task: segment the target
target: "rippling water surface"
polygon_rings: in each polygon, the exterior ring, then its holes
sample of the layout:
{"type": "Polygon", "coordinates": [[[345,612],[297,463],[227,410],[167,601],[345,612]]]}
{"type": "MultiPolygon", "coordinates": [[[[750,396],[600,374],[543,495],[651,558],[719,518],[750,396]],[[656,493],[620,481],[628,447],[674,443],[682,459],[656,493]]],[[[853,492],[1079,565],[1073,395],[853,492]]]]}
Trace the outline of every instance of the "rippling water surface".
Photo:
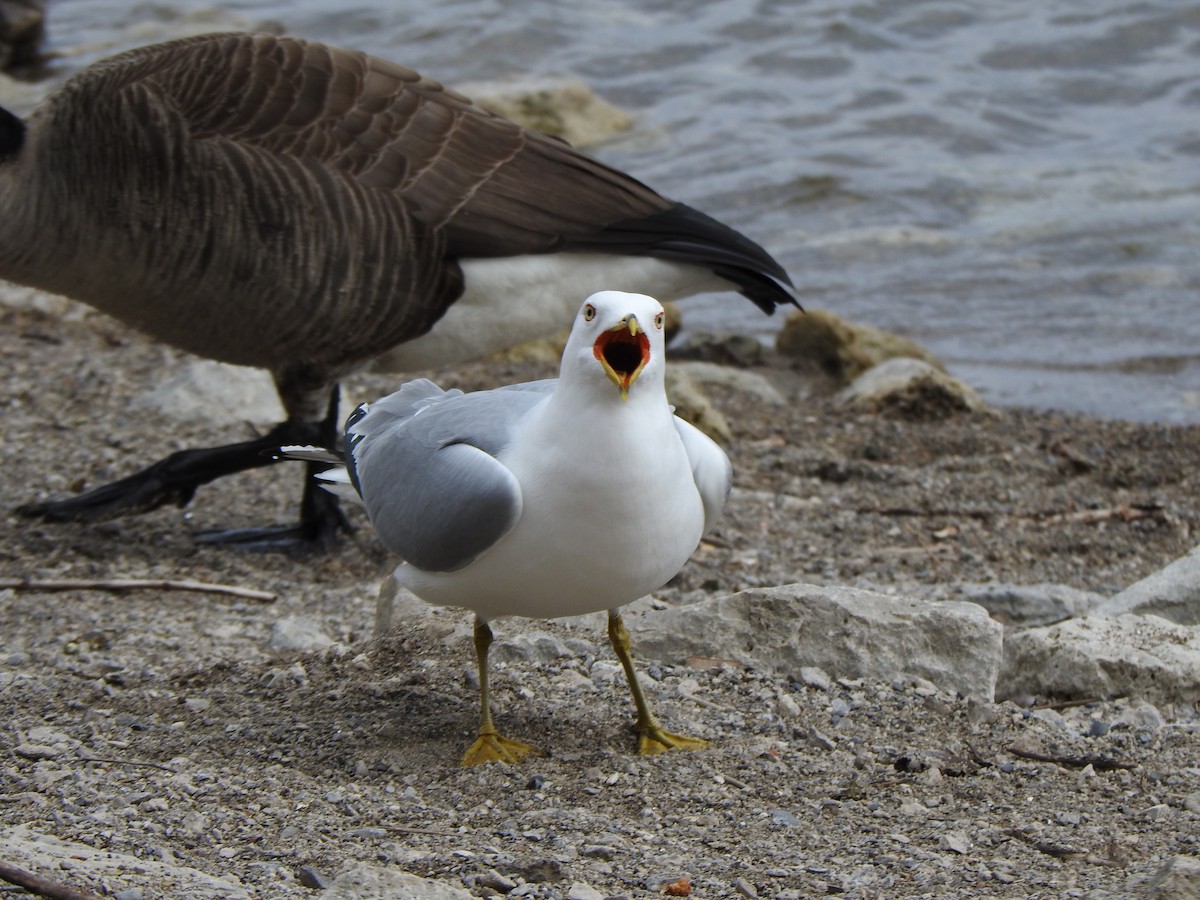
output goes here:
{"type": "MultiPolygon", "coordinates": [[[[460,0],[360,4],[338,0],[124,3],[101,0],[50,0],[50,38],[67,71],[117,49],[188,32],[280,22],[290,33],[352,46],[404,63],[451,84],[528,73],[576,76],[639,117],[635,131],[591,151],[669,194],[723,219],[762,243],[792,271],[802,303],[911,335],[996,403],[1055,407],[1139,420],[1200,421],[1200,4],[1119,0],[813,2],[460,0]]],[[[689,301],[689,327],[754,329],[768,340],[779,319],[764,319],[737,297],[718,296],[689,301]]]]}

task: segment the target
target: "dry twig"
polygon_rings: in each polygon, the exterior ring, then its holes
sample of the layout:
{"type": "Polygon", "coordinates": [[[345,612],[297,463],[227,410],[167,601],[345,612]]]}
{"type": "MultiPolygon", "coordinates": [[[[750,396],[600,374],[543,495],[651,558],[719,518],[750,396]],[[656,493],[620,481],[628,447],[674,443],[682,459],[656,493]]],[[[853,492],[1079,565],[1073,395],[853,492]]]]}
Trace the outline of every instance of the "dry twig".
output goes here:
{"type": "Polygon", "coordinates": [[[1109,771],[1121,769],[1133,769],[1137,767],[1136,763],[1125,762],[1101,755],[1069,756],[1058,756],[1030,751],[1026,751],[1016,747],[1010,746],[1007,751],[1020,758],[1033,761],[1054,763],[1069,768],[1085,768],[1090,765],[1097,771],[1109,771]]]}
{"type": "Polygon", "coordinates": [[[1073,848],[1042,841],[1021,829],[1014,828],[1006,830],[1005,834],[1028,844],[1038,851],[1058,859],[1069,859],[1081,856],[1083,852],[1073,848]]]}
{"type": "Polygon", "coordinates": [[[0,590],[6,589],[51,592],[82,590],[96,590],[118,592],[141,590],[187,591],[222,594],[267,603],[275,602],[277,595],[273,593],[240,587],[187,580],[155,579],[131,579],[0,579],[0,590]]]}
{"type": "Polygon", "coordinates": [[[87,891],[79,890],[44,878],[0,860],[0,879],[19,886],[30,893],[53,900],[104,900],[100,896],[87,891]]]}
{"type": "Polygon", "coordinates": [[[1101,509],[1090,509],[1047,516],[1041,521],[1044,526],[1077,523],[1097,523],[1115,520],[1126,522],[1147,518],[1165,518],[1165,509],[1158,505],[1124,504],[1119,506],[1101,509]]]}
{"type": "Polygon", "coordinates": [[[177,770],[155,762],[134,760],[125,760],[113,758],[95,757],[83,757],[78,761],[86,763],[92,763],[114,765],[137,767],[147,767],[156,769],[176,775],[177,770]]]}

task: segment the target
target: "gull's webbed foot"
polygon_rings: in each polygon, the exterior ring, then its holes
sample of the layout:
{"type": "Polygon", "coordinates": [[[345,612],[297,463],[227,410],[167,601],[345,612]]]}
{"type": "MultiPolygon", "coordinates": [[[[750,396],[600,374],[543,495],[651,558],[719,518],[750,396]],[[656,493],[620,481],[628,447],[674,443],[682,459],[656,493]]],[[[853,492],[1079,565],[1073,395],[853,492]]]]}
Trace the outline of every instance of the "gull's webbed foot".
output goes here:
{"type": "Polygon", "coordinates": [[[669,750],[699,750],[708,746],[708,742],[702,739],[685,736],[665,731],[661,726],[656,723],[650,726],[639,726],[638,753],[642,755],[655,755],[663,753],[669,750]]]}
{"type": "Polygon", "coordinates": [[[481,733],[461,759],[461,766],[473,766],[496,761],[516,763],[532,754],[539,754],[537,748],[519,741],[503,737],[494,731],[481,733]]]}

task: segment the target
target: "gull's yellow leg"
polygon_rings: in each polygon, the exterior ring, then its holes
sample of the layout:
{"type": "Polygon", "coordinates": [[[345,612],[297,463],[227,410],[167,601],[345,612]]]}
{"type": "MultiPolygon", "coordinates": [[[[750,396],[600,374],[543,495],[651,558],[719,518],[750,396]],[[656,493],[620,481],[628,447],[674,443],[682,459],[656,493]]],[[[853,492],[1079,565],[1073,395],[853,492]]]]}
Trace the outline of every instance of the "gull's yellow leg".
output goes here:
{"type": "Polygon", "coordinates": [[[488,652],[494,637],[487,622],[476,616],[474,630],[474,639],[480,686],[480,731],[476,740],[462,757],[461,764],[465,766],[477,765],[493,761],[516,763],[531,753],[536,752],[536,748],[522,742],[505,738],[498,734],[493,723],[490,704],[488,652]]]}
{"type": "Polygon", "coordinates": [[[618,610],[609,610],[608,631],[611,644],[624,669],[630,687],[637,712],[635,728],[639,736],[638,752],[642,755],[652,755],[662,753],[670,749],[695,750],[707,746],[707,741],[671,733],[664,730],[660,722],[650,709],[639,682],[632,659],[629,633],[618,610]]]}

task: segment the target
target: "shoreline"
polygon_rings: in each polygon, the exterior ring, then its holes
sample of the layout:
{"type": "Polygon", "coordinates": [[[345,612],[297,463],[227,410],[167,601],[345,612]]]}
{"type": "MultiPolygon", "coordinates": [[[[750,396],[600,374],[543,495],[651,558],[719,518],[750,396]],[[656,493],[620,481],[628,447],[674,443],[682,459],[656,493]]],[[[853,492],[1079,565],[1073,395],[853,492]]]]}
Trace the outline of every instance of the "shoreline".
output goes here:
{"type": "MultiPolygon", "coordinates": [[[[1151,896],[1151,878],[1178,878],[1199,854],[1195,707],[1129,698],[1078,702],[969,699],[920,677],[855,677],[803,666],[776,672],[721,656],[680,665],[636,656],[667,727],[713,739],[705,752],[633,756],[628,696],[601,633],[583,623],[502,621],[497,628],[497,724],[548,753],[525,764],[464,771],[453,765],[475,727],[468,616],[408,605],[390,636],[373,638],[377,588],[393,564],[364,525],[324,558],[237,553],[192,543],[192,530],[287,522],[299,492],[297,471],[251,472],[201,490],[191,507],[88,526],[35,523],[11,515],[17,503],[118,476],[178,448],[240,437],[260,425],[173,421],[133,403],[189,361],[97,315],[66,319],[1,309],[6,417],[0,578],[182,578],[275,592],[276,602],[158,589],[124,593],[0,591],[7,631],[0,659],[0,692],[10,711],[3,736],[0,858],[80,887],[175,897],[297,897],[318,896],[367,898],[401,890],[414,897],[650,898],[686,877],[696,898],[847,896],[1151,896]]],[[[739,371],[701,386],[731,427],[736,490],[724,518],[679,577],[647,602],[646,621],[740,592],[792,583],[948,598],[970,583],[1057,584],[1110,596],[1186,554],[1200,527],[1200,426],[1147,425],[1012,409],[919,422],[840,408],[824,376],[770,365],[752,369],[785,398],[776,404],[749,393],[739,371]]],[[[419,374],[465,389],[546,375],[544,364],[513,362],[419,374]]],[[[398,377],[370,374],[350,379],[347,402],[387,392],[398,377]]]]}

